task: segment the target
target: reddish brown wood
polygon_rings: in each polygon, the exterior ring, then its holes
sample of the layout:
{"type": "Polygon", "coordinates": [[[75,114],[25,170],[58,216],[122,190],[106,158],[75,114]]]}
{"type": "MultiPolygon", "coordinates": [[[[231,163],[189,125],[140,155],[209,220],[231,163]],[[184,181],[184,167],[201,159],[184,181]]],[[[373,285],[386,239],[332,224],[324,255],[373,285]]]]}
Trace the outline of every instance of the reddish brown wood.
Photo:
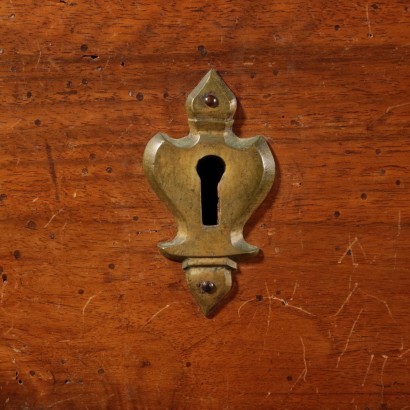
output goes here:
{"type": "Polygon", "coordinates": [[[229,1],[57,1],[13,0],[0,3],[0,88],[2,107],[0,114],[0,288],[0,405],[7,409],[279,409],[403,409],[410,404],[410,304],[409,156],[410,130],[410,4],[400,0],[370,2],[345,0],[229,1]],[[233,297],[212,320],[204,318],[188,293],[179,264],[167,260],[157,252],[156,242],[173,237],[175,226],[172,217],[148,186],[141,167],[144,145],[159,130],[175,137],[187,134],[184,98],[211,67],[219,71],[240,102],[236,131],[240,136],[266,135],[277,158],[280,177],[273,191],[246,228],[247,240],[263,248],[263,257],[242,265],[233,297]]]}

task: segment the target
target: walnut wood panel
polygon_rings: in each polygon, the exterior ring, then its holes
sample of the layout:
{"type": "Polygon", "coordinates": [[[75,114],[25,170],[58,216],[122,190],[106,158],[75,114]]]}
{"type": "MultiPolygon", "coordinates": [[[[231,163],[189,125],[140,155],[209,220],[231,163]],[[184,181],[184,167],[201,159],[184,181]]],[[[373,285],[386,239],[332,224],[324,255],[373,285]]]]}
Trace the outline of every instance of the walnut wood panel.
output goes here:
{"type": "Polygon", "coordinates": [[[410,275],[409,176],[410,110],[410,5],[409,1],[321,0],[252,1],[248,0],[137,1],[117,0],[13,0],[0,2],[0,303],[0,406],[5,409],[403,409],[410,405],[410,275]],[[177,138],[188,131],[184,106],[186,96],[210,68],[216,68],[240,101],[235,130],[241,136],[266,135],[278,163],[278,180],[271,193],[246,227],[246,239],[264,249],[258,260],[241,265],[232,297],[212,320],[204,319],[189,293],[179,264],[167,260],[158,253],[156,242],[173,238],[175,221],[150,189],[142,171],[142,155],[146,142],[159,130],[177,138]]]}

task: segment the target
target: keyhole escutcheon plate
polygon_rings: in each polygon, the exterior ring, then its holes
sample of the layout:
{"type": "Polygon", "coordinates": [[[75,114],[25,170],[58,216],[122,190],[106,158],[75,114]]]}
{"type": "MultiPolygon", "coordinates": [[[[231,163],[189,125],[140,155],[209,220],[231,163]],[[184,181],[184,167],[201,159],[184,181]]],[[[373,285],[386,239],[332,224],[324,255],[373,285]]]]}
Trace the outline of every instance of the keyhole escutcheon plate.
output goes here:
{"type": "Polygon", "coordinates": [[[155,135],[147,145],[144,155],[144,170],[153,189],[173,214],[177,223],[177,234],[173,240],[159,244],[160,250],[166,257],[183,262],[189,288],[205,315],[209,315],[230,290],[232,283],[231,272],[236,269],[236,263],[244,257],[254,256],[260,251],[257,247],[246,242],[243,237],[243,227],[251,215],[264,199],[272,186],[275,174],[275,162],[265,138],[261,136],[243,139],[236,136],[232,129],[233,119],[237,104],[235,96],[215,71],[211,69],[187,98],[186,106],[190,131],[188,136],[178,139],[174,139],[162,133],[155,135]]]}

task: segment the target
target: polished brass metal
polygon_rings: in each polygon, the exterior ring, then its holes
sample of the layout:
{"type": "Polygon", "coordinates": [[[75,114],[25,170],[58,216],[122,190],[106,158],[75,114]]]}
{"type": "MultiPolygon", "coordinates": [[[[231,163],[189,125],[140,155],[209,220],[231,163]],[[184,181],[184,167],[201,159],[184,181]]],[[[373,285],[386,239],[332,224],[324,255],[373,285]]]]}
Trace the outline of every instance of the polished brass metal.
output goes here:
{"type": "Polygon", "coordinates": [[[254,256],[259,252],[258,248],[244,241],[242,230],[247,220],[264,199],[271,188],[275,175],[275,162],[266,140],[261,136],[244,139],[237,137],[232,130],[233,120],[237,105],[235,96],[214,70],[210,70],[189,95],[186,102],[190,132],[188,136],[178,139],[174,139],[162,133],[156,134],[149,142],[144,153],[144,171],[153,189],[160,199],[164,201],[176,219],[177,225],[177,234],[173,240],[158,245],[162,253],[168,258],[182,262],[189,289],[205,315],[209,316],[218,304],[228,293],[232,286],[232,273],[237,267],[236,261],[248,256],[254,256]],[[208,199],[202,185],[206,183],[199,177],[199,162],[205,161],[205,172],[218,165],[215,160],[220,162],[223,172],[214,194],[209,196],[210,218],[206,223],[205,216],[208,199]]]}

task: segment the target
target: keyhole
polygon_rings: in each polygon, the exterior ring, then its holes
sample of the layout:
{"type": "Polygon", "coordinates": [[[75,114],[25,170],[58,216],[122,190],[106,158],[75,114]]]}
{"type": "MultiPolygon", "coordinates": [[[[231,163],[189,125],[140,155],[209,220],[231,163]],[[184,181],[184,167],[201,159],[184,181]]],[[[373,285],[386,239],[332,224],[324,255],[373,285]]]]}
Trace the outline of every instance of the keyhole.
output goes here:
{"type": "Polygon", "coordinates": [[[218,225],[218,206],[219,202],[218,189],[218,185],[225,170],[225,163],[220,157],[211,155],[201,158],[198,162],[197,167],[197,171],[201,181],[201,196],[202,224],[207,226],[218,225]]]}

